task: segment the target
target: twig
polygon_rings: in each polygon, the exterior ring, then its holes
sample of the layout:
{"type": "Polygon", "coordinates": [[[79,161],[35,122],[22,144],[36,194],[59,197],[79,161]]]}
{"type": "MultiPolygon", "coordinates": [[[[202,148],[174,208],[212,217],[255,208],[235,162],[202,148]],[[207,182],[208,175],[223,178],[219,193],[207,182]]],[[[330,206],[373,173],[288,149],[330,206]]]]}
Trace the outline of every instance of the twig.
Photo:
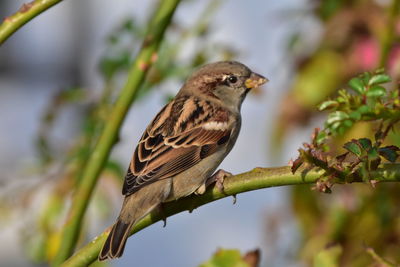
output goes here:
{"type": "Polygon", "coordinates": [[[37,16],[51,7],[57,4],[63,0],[37,0],[26,4],[23,4],[18,11],[14,14],[5,18],[0,26],[0,45],[4,43],[10,36],[25,24],[35,17],[37,16]]]}
{"type": "MultiPolygon", "coordinates": [[[[300,170],[293,175],[291,171],[290,167],[278,167],[276,168],[256,168],[251,171],[230,177],[224,180],[224,193],[216,187],[211,187],[202,195],[192,195],[174,202],[164,203],[162,212],[156,209],[156,211],[142,219],[134,228],[131,234],[135,233],[165,218],[184,211],[191,211],[198,207],[223,198],[245,192],[265,188],[272,187],[315,183],[323,172],[310,171],[305,174],[300,170]]],[[[106,238],[109,232],[108,229],[82,248],[74,255],[62,264],[62,267],[69,267],[86,266],[95,261],[106,238]]],[[[400,164],[385,164],[381,170],[372,172],[372,177],[379,182],[400,182],[400,164]]]]}
{"type": "Polygon", "coordinates": [[[366,252],[380,265],[378,266],[387,267],[395,267],[396,265],[388,261],[377,254],[373,248],[369,247],[367,249],[366,247],[366,252]]]}
{"type": "Polygon", "coordinates": [[[148,30],[139,53],[129,72],[127,81],[118,98],[96,146],[83,171],[81,180],[73,196],[72,204],[65,223],[61,237],[61,245],[52,263],[54,266],[58,266],[70,256],[73,252],[80,233],[84,215],[99,175],[110,153],[112,147],[117,139],[122,123],[131,105],[137,94],[138,90],[144,79],[148,69],[156,58],[156,53],[164,35],[165,30],[170,23],[175,10],[181,0],[163,0],[157,5],[157,9],[150,21],[148,30]]]}

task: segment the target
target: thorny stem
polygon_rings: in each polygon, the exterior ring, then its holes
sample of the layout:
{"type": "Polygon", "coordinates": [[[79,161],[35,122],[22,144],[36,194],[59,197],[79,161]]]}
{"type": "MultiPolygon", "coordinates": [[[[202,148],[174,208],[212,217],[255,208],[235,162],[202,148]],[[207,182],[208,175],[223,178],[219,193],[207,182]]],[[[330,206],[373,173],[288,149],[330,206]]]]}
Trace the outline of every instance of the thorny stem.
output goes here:
{"type": "MultiPolygon", "coordinates": [[[[290,167],[278,167],[274,168],[256,168],[248,172],[226,178],[224,181],[224,193],[215,186],[209,187],[203,195],[196,195],[194,194],[176,201],[164,203],[162,212],[157,209],[151,214],[147,216],[137,223],[131,233],[131,235],[155,223],[178,213],[185,211],[191,211],[206,204],[226,197],[249,191],[265,188],[292,185],[311,184],[316,182],[322,173],[321,171],[307,171],[300,169],[293,175],[290,167]]],[[[111,228],[109,228],[91,241],[74,255],[62,264],[62,267],[69,267],[86,266],[96,261],[97,257],[104,242],[111,228]]],[[[380,169],[371,173],[372,178],[379,182],[400,182],[400,164],[386,164],[380,169]]],[[[344,183],[344,181],[337,181],[337,183],[344,183]]]]}
{"type": "Polygon", "coordinates": [[[52,263],[53,266],[58,266],[68,258],[73,252],[77,242],[85,213],[93,191],[97,182],[100,173],[105,163],[118,136],[123,121],[134,99],[136,98],[138,90],[142,83],[148,70],[156,58],[156,53],[164,35],[165,30],[170,23],[175,10],[181,0],[166,0],[158,2],[157,9],[149,22],[148,30],[143,41],[142,47],[135,60],[129,72],[127,81],[118,98],[96,145],[83,171],[81,180],[74,193],[72,203],[61,236],[61,245],[52,263]]]}

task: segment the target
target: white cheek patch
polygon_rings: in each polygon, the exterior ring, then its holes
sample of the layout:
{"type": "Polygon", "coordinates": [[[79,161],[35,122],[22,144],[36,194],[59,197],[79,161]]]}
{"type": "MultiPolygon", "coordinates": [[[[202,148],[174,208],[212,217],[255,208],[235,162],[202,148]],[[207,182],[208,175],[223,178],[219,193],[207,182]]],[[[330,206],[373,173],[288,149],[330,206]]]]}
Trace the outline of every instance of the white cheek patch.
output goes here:
{"type": "Polygon", "coordinates": [[[209,122],[203,125],[202,128],[206,129],[207,130],[225,130],[227,128],[228,124],[229,123],[223,122],[219,122],[211,121],[213,122],[209,122]]]}

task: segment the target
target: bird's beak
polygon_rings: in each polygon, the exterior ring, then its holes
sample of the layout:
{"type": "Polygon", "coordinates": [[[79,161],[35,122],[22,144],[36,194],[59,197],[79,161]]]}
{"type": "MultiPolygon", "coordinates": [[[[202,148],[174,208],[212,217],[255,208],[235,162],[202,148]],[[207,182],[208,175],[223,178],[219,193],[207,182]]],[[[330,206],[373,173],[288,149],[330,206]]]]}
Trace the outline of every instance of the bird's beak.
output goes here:
{"type": "Polygon", "coordinates": [[[250,76],[245,82],[245,86],[249,89],[257,88],[258,87],[268,82],[269,80],[261,75],[253,72],[250,76]]]}

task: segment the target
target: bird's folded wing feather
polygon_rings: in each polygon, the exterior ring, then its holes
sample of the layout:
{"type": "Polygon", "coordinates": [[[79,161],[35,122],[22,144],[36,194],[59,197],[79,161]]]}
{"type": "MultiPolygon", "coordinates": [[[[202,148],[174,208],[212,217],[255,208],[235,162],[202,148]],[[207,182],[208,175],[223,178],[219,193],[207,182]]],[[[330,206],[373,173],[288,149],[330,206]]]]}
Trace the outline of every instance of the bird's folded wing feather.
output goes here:
{"type": "Polygon", "coordinates": [[[188,169],[198,163],[203,159],[211,155],[220,149],[229,139],[234,126],[230,122],[229,111],[216,107],[210,102],[187,97],[182,97],[170,103],[164,107],[148,127],[142,137],[135,151],[125,179],[122,194],[127,195],[132,194],[144,186],[161,179],[172,177],[188,169]]]}

